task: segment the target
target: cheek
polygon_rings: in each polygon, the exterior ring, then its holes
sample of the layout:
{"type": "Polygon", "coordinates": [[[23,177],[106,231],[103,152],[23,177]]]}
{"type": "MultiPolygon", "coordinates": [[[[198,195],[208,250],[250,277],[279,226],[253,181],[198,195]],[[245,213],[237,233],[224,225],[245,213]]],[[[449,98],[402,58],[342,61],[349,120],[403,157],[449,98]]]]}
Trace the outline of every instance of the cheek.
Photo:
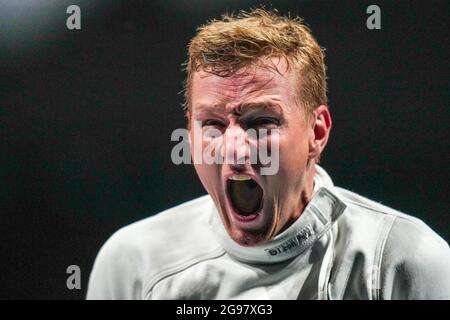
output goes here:
{"type": "Polygon", "coordinates": [[[306,132],[298,131],[291,132],[281,137],[279,143],[280,161],[280,165],[281,169],[283,168],[292,174],[294,172],[303,171],[306,167],[307,160],[309,147],[308,146],[308,140],[305,133],[306,132]]]}
{"type": "Polygon", "coordinates": [[[217,166],[212,165],[200,164],[195,164],[195,169],[200,180],[202,184],[205,189],[213,198],[217,198],[220,194],[222,189],[221,180],[220,170],[217,169],[217,166]]]}
{"type": "Polygon", "coordinates": [[[199,164],[194,164],[195,169],[199,177],[203,184],[211,184],[216,178],[215,170],[214,169],[211,165],[199,164]]]}
{"type": "Polygon", "coordinates": [[[223,142],[223,136],[219,130],[209,130],[205,131],[198,129],[195,134],[191,131],[189,136],[190,140],[190,146],[193,162],[197,164],[201,163],[210,165],[217,164],[221,163],[220,159],[223,142]]]}

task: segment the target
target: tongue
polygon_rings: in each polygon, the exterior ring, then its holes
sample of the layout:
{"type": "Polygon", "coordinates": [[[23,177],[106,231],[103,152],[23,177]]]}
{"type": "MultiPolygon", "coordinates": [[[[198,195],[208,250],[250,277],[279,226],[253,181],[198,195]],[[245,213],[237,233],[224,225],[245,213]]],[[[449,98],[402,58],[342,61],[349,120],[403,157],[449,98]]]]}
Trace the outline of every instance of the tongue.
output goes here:
{"type": "Polygon", "coordinates": [[[256,212],[259,209],[262,198],[262,190],[258,184],[253,180],[242,181],[230,180],[229,183],[229,187],[230,197],[233,204],[238,213],[242,215],[249,215],[256,212]]]}

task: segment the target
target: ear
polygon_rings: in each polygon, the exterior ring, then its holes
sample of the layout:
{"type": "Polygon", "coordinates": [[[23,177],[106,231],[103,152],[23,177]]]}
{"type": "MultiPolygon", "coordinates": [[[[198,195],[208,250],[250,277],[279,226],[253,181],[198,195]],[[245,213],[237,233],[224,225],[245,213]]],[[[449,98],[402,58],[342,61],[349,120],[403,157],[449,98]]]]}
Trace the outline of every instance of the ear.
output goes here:
{"type": "Polygon", "coordinates": [[[317,159],[319,158],[327,143],[329,136],[331,130],[332,124],[331,116],[328,107],[325,105],[321,105],[313,111],[313,113],[311,116],[311,133],[309,141],[309,159],[317,159]]]}

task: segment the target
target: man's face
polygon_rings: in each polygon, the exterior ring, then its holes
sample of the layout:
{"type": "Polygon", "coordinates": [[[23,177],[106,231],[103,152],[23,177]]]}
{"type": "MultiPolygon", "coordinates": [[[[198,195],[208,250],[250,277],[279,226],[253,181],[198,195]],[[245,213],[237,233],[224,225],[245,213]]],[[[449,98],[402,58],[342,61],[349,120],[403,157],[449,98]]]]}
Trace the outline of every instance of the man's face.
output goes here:
{"type": "Polygon", "coordinates": [[[244,164],[231,163],[195,164],[195,168],[203,185],[214,201],[226,230],[232,239],[241,245],[250,246],[264,243],[282,231],[298,218],[305,205],[306,174],[307,168],[312,160],[309,154],[309,141],[314,134],[311,128],[305,120],[305,115],[296,97],[297,81],[283,60],[274,60],[280,72],[267,68],[249,66],[228,77],[221,77],[201,70],[194,73],[191,91],[191,120],[190,133],[191,147],[195,149],[201,146],[203,151],[218,138],[203,137],[198,145],[192,143],[194,139],[194,121],[201,121],[203,133],[211,129],[219,130],[221,134],[220,151],[223,156],[245,157],[244,164]],[[279,152],[279,164],[278,173],[271,175],[261,174],[262,163],[249,161],[249,145],[258,146],[260,138],[247,134],[247,129],[268,129],[267,140],[269,152],[279,152]],[[274,146],[278,146],[278,150],[274,150],[274,146]]]}

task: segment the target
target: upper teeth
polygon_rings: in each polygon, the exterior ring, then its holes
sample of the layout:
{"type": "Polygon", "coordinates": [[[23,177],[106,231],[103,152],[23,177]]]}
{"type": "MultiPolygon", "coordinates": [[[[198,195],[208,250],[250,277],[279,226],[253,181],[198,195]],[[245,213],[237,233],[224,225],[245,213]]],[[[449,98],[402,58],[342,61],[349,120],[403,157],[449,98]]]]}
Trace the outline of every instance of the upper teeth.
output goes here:
{"type": "Polygon", "coordinates": [[[251,180],[251,177],[250,177],[246,175],[233,175],[229,177],[230,180],[243,181],[251,180]]]}

